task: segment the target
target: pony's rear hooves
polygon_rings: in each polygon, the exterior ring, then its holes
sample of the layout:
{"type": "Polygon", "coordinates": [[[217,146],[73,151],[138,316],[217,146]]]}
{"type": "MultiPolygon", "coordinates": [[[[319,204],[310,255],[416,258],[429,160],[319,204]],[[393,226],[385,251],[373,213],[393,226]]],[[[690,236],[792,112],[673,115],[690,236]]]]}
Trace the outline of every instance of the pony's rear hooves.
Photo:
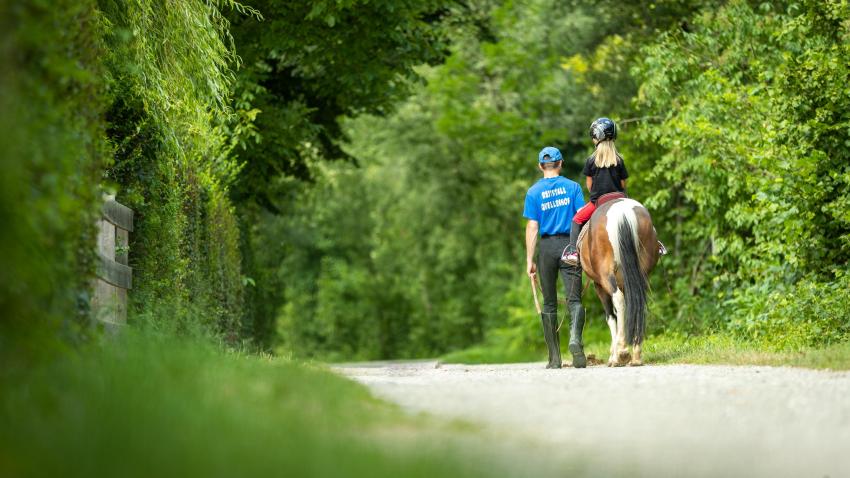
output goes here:
{"type": "Polygon", "coordinates": [[[623,352],[619,352],[616,356],[612,357],[609,362],[615,367],[622,367],[627,365],[631,359],[631,355],[626,352],[625,357],[623,352]]]}
{"type": "Polygon", "coordinates": [[[642,361],[634,361],[634,360],[629,363],[629,366],[633,367],[637,367],[642,366],[644,365],[642,361]]]}

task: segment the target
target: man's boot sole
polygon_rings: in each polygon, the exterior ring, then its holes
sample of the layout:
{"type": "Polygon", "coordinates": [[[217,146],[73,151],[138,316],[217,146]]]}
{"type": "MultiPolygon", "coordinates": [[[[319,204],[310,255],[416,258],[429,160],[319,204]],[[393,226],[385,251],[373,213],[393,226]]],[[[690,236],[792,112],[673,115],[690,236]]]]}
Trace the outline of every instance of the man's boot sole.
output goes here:
{"type": "Polygon", "coordinates": [[[586,368],[587,360],[586,362],[586,357],[583,351],[583,347],[578,344],[570,344],[569,349],[573,357],[573,368],[586,368]]]}

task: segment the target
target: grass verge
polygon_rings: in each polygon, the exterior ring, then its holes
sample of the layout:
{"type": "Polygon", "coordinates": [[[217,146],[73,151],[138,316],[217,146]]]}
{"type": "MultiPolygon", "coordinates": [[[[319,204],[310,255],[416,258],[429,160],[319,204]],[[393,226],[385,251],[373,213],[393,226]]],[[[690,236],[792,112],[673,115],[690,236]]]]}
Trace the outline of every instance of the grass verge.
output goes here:
{"type": "MultiPolygon", "coordinates": [[[[760,345],[717,334],[688,337],[680,334],[666,333],[646,338],[643,350],[645,364],[669,364],[674,363],[789,366],[819,369],[850,370],[850,341],[819,348],[811,348],[798,351],[776,351],[760,345]]],[[[545,346],[541,332],[539,348],[520,349],[493,342],[454,352],[441,357],[442,362],[472,364],[546,361],[545,346]]],[[[607,361],[610,343],[610,334],[606,326],[600,326],[598,321],[596,326],[587,326],[584,335],[585,351],[603,361],[607,361]]],[[[562,330],[562,352],[565,362],[569,362],[569,355],[565,345],[568,338],[568,330],[562,330]]]]}
{"type": "Polygon", "coordinates": [[[480,476],[494,473],[493,465],[461,455],[441,436],[457,432],[451,424],[438,424],[424,417],[411,417],[392,406],[373,398],[365,388],[321,368],[286,361],[228,352],[200,342],[126,334],[122,339],[91,347],[26,370],[0,370],[0,476],[125,476],[200,476],[207,477],[258,476],[423,476],[480,476]]]}
{"type": "Polygon", "coordinates": [[[651,363],[676,363],[790,366],[818,369],[850,370],[850,342],[835,344],[820,348],[809,348],[797,351],[778,351],[723,335],[711,335],[688,337],[675,334],[667,334],[648,338],[645,347],[647,360],[651,363]]]}

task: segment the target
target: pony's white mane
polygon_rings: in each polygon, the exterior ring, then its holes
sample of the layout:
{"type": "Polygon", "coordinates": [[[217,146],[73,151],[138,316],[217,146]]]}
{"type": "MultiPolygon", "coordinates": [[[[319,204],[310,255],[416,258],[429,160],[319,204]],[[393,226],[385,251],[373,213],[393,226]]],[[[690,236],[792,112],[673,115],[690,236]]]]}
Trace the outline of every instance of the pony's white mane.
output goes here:
{"type": "Polygon", "coordinates": [[[642,205],[633,199],[625,198],[612,204],[606,214],[607,220],[606,229],[614,254],[615,264],[621,265],[621,254],[619,246],[619,224],[624,221],[628,221],[633,237],[635,246],[640,244],[638,237],[638,224],[636,215],[634,209],[642,205]]]}

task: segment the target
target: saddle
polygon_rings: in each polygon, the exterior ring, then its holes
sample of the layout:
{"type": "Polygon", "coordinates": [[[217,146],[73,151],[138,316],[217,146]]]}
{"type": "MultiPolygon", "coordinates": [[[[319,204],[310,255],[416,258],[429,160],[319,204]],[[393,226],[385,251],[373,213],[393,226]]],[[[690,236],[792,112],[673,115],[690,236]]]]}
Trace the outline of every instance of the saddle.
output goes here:
{"type": "Polygon", "coordinates": [[[624,194],[626,193],[619,192],[611,192],[600,196],[597,200],[595,204],[597,208],[610,201],[617,199],[620,199],[628,197],[624,194]]]}
{"type": "MultiPolygon", "coordinates": [[[[601,207],[605,203],[618,199],[626,198],[627,197],[624,193],[620,192],[612,192],[603,195],[598,198],[595,204],[597,208],[601,207]]],[[[588,233],[590,221],[589,220],[585,226],[586,227],[582,227],[576,242],[577,253],[581,253],[581,245],[584,238],[588,233]]]]}

